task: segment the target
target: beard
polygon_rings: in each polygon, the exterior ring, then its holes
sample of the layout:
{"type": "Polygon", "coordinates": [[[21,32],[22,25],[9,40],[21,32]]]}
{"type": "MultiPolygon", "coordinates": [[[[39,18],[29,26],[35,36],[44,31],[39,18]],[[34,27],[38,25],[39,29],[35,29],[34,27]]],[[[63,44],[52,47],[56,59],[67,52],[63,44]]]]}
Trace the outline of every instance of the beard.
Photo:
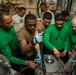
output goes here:
{"type": "Polygon", "coordinates": [[[36,28],[34,29],[30,29],[26,26],[25,26],[27,31],[32,35],[34,35],[34,34],[36,30],[36,28]]]}

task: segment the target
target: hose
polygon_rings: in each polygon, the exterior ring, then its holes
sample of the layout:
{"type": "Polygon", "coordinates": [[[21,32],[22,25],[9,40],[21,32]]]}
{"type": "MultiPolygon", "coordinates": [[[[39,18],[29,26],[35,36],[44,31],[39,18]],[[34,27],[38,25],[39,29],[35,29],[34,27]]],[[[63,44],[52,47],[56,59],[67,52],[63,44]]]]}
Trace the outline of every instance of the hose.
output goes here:
{"type": "Polygon", "coordinates": [[[21,75],[21,74],[24,70],[28,68],[29,67],[25,67],[20,71],[19,75],[21,75]]]}

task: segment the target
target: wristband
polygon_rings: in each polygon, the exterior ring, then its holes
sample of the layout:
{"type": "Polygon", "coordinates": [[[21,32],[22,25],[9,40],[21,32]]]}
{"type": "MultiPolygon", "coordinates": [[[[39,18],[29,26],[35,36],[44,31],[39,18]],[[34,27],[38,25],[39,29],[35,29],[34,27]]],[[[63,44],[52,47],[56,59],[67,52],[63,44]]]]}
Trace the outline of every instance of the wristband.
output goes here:
{"type": "Polygon", "coordinates": [[[32,41],[32,44],[35,45],[37,44],[37,41],[35,37],[32,41]]]}

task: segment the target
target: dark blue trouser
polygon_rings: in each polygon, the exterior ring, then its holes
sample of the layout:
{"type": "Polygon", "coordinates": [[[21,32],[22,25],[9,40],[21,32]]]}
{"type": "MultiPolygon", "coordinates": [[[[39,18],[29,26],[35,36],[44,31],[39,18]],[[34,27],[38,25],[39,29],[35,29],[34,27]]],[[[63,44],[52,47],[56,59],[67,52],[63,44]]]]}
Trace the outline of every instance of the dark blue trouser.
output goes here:
{"type": "MultiPolygon", "coordinates": [[[[35,54],[32,56],[27,56],[22,54],[20,50],[19,52],[19,48],[13,52],[13,56],[15,56],[22,59],[27,60],[34,60],[36,56],[36,54],[35,54]]],[[[11,63],[11,67],[15,70],[19,72],[24,68],[28,66],[20,65],[19,65],[11,63]]],[[[21,72],[25,75],[34,75],[34,70],[29,68],[27,68],[21,72]]]]}

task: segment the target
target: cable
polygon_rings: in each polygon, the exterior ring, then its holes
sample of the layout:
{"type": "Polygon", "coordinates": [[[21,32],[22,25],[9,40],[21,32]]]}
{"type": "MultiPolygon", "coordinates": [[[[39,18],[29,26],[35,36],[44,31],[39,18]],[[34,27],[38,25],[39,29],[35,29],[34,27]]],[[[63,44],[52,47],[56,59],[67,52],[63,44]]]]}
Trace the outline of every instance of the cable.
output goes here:
{"type": "Polygon", "coordinates": [[[19,75],[21,75],[21,74],[24,70],[28,68],[29,67],[25,67],[20,71],[19,75]]]}

